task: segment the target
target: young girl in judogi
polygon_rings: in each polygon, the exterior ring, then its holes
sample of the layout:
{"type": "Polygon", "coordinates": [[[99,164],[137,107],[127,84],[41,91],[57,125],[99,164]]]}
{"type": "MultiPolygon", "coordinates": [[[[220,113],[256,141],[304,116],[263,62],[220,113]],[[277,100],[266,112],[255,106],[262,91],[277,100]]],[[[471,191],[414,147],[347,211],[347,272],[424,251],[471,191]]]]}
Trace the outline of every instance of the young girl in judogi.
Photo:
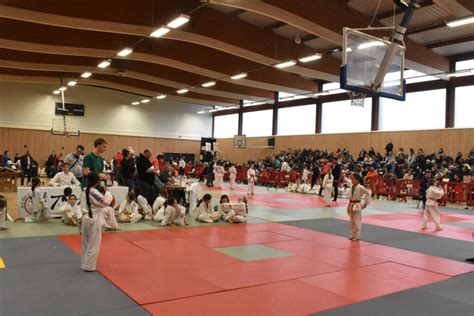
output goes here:
{"type": "Polygon", "coordinates": [[[169,197],[166,202],[165,205],[165,216],[161,223],[162,226],[166,226],[170,225],[180,226],[189,225],[186,221],[185,216],[186,209],[182,206],[178,204],[176,198],[172,197],[169,197]]]}
{"type": "Polygon", "coordinates": [[[310,171],[308,169],[306,165],[305,164],[302,174],[302,179],[301,177],[302,184],[306,184],[308,183],[310,171]]]}
{"type": "Polygon", "coordinates": [[[291,192],[296,192],[297,188],[297,184],[294,182],[290,180],[286,189],[286,191],[291,192]]]}
{"type": "Polygon", "coordinates": [[[81,199],[82,203],[81,204],[83,214],[82,221],[82,241],[81,264],[81,268],[87,272],[92,272],[96,270],[97,260],[99,254],[101,241],[102,232],[105,226],[106,218],[112,208],[114,201],[112,194],[105,188],[100,190],[100,178],[98,174],[91,171],[87,177],[87,187],[84,192],[81,199]]]}
{"type": "Polygon", "coordinates": [[[7,201],[5,197],[1,195],[0,196],[0,231],[9,229],[6,227],[7,211],[7,201]]]}
{"type": "Polygon", "coordinates": [[[236,179],[237,171],[234,165],[231,165],[228,171],[229,171],[230,186],[230,190],[234,190],[235,188],[236,179]]]}
{"type": "Polygon", "coordinates": [[[231,209],[230,199],[229,199],[228,195],[222,195],[220,199],[219,204],[218,210],[222,219],[226,222],[229,216],[229,212],[231,209]]]}
{"type": "Polygon", "coordinates": [[[153,216],[152,212],[153,214],[152,208],[148,203],[147,199],[141,195],[140,194],[137,198],[138,210],[143,219],[148,220],[152,220],[153,216]]]}
{"type": "Polygon", "coordinates": [[[236,203],[230,203],[231,208],[228,213],[227,220],[227,222],[232,223],[246,223],[247,221],[246,216],[248,212],[247,203],[247,199],[244,197],[239,197],[238,202],[236,203]]]}
{"type": "Polygon", "coordinates": [[[436,181],[434,179],[430,179],[429,182],[430,186],[426,192],[426,196],[427,200],[426,205],[423,211],[423,218],[422,229],[424,230],[428,228],[427,225],[430,215],[434,222],[436,227],[436,231],[442,231],[440,220],[440,216],[438,208],[438,204],[437,200],[442,198],[444,195],[444,190],[440,187],[435,185],[436,181]]]}
{"type": "Polygon", "coordinates": [[[79,205],[77,205],[77,197],[73,194],[69,194],[68,198],[67,199],[67,203],[62,205],[59,209],[63,214],[62,220],[64,224],[72,226],[78,226],[80,221],[82,217],[82,213],[81,209],[79,205]]]}
{"type": "Polygon", "coordinates": [[[221,219],[221,215],[218,211],[216,212],[214,211],[211,204],[212,198],[213,197],[209,194],[205,194],[202,199],[198,202],[197,206],[194,210],[193,212],[197,215],[196,219],[197,221],[210,223],[219,221],[220,217],[221,219]]]}
{"type": "Polygon", "coordinates": [[[326,204],[324,204],[328,207],[332,206],[331,205],[331,197],[333,188],[334,176],[333,177],[331,168],[329,168],[327,173],[324,177],[322,185],[324,189],[324,197],[326,204]]]}
{"type": "Polygon", "coordinates": [[[311,188],[310,184],[307,183],[307,181],[303,181],[298,179],[299,180],[296,180],[301,182],[298,187],[297,192],[300,193],[307,193],[309,192],[311,188]]]}
{"type": "Polygon", "coordinates": [[[254,187],[256,180],[256,172],[254,168],[254,164],[252,163],[249,168],[247,172],[248,187],[247,194],[250,195],[254,195],[254,187]]]}
{"type": "Polygon", "coordinates": [[[216,167],[215,168],[215,187],[221,189],[223,181],[225,170],[221,163],[217,163],[216,167]]]}
{"type": "Polygon", "coordinates": [[[159,195],[154,202],[152,207],[154,215],[153,217],[153,221],[162,222],[165,216],[164,214],[165,206],[164,206],[168,196],[167,190],[163,188],[160,192],[159,195]]]}
{"type": "Polygon", "coordinates": [[[33,221],[47,221],[49,218],[49,212],[45,206],[45,202],[43,198],[43,195],[40,189],[38,188],[40,184],[40,178],[36,177],[32,179],[31,193],[32,209],[32,213],[30,219],[33,221]]]}
{"type": "Polygon", "coordinates": [[[349,240],[356,241],[360,239],[361,227],[361,213],[363,209],[367,206],[371,193],[362,184],[362,177],[358,174],[353,174],[351,180],[353,185],[350,192],[349,197],[349,203],[347,208],[347,212],[350,217],[350,224],[351,234],[349,240]]]}
{"type": "Polygon", "coordinates": [[[140,214],[138,210],[139,208],[138,204],[135,200],[136,196],[134,192],[132,191],[131,191],[127,193],[126,198],[121,204],[119,210],[119,214],[118,216],[119,222],[126,223],[136,223],[142,219],[142,215],[140,214]]]}

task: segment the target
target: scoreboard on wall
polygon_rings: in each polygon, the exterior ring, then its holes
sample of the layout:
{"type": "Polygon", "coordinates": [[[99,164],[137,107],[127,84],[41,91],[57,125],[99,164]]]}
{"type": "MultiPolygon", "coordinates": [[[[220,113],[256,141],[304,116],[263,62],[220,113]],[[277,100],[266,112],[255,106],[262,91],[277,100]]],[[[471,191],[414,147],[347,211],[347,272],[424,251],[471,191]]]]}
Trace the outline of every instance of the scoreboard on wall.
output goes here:
{"type": "Polygon", "coordinates": [[[66,103],[64,104],[65,110],[63,110],[63,106],[61,102],[56,102],[55,105],[55,115],[59,115],[78,116],[84,116],[84,112],[85,112],[83,104],[78,104],[66,103]]]}

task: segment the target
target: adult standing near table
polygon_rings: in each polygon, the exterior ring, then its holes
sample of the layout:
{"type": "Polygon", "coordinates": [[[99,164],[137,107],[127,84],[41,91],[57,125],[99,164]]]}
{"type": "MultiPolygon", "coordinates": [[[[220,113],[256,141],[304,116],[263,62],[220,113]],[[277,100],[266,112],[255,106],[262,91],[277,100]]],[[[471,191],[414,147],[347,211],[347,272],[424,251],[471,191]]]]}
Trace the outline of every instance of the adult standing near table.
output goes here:
{"type": "Polygon", "coordinates": [[[70,153],[65,157],[64,162],[68,164],[69,166],[69,170],[76,178],[79,182],[82,182],[83,174],[84,146],[78,144],[75,151],[70,153]]]}
{"type": "Polygon", "coordinates": [[[120,169],[119,184],[122,185],[128,186],[129,190],[130,191],[134,191],[136,183],[135,178],[136,171],[135,164],[135,163],[128,149],[123,149],[121,154],[123,158],[122,158],[119,169],[120,169]]]}
{"type": "Polygon", "coordinates": [[[20,158],[20,163],[22,172],[21,185],[24,185],[24,180],[26,176],[27,178],[27,185],[31,180],[32,176],[31,175],[31,171],[33,163],[33,159],[30,154],[28,149],[26,150],[24,155],[20,158]]]}
{"type": "Polygon", "coordinates": [[[153,155],[149,149],[145,149],[139,156],[136,161],[136,166],[138,178],[139,195],[141,195],[146,198],[149,204],[152,205],[154,201],[155,196],[154,191],[155,175],[156,171],[155,167],[151,164],[150,157],[153,155]]]}
{"type": "Polygon", "coordinates": [[[99,176],[100,180],[105,181],[110,180],[110,175],[103,173],[104,167],[104,159],[102,155],[107,149],[107,142],[103,138],[99,138],[94,141],[94,150],[85,156],[83,160],[83,170],[82,187],[87,187],[87,177],[90,172],[96,172],[99,176]]]}

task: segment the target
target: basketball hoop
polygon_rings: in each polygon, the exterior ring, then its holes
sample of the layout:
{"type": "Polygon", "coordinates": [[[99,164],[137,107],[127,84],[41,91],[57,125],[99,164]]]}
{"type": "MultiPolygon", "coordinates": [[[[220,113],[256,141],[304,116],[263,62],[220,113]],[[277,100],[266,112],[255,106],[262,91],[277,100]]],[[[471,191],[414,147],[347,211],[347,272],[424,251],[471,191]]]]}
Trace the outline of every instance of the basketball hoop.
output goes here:
{"type": "Polygon", "coordinates": [[[347,93],[349,96],[351,100],[351,106],[365,107],[364,106],[364,102],[367,95],[366,93],[352,91],[348,91],[347,93]]]}

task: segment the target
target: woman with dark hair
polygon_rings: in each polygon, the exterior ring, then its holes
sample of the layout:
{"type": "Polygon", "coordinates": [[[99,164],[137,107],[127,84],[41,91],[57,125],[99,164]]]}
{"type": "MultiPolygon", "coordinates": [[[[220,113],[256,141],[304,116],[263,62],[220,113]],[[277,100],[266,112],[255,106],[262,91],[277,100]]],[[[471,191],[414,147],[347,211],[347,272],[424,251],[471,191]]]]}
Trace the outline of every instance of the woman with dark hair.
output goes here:
{"type": "Polygon", "coordinates": [[[222,217],[221,216],[220,212],[214,212],[211,204],[212,198],[213,197],[209,194],[205,194],[202,199],[198,201],[197,206],[194,210],[193,212],[197,215],[196,219],[197,221],[210,223],[220,221],[218,220],[222,217]]]}
{"type": "Polygon", "coordinates": [[[82,241],[81,264],[81,268],[86,272],[94,272],[96,269],[98,255],[99,255],[102,231],[106,221],[106,217],[110,216],[110,209],[114,202],[114,199],[111,193],[105,188],[100,188],[100,178],[98,174],[94,172],[90,172],[87,177],[87,186],[81,199],[82,203],[82,210],[83,214],[82,221],[82,241]]]}

